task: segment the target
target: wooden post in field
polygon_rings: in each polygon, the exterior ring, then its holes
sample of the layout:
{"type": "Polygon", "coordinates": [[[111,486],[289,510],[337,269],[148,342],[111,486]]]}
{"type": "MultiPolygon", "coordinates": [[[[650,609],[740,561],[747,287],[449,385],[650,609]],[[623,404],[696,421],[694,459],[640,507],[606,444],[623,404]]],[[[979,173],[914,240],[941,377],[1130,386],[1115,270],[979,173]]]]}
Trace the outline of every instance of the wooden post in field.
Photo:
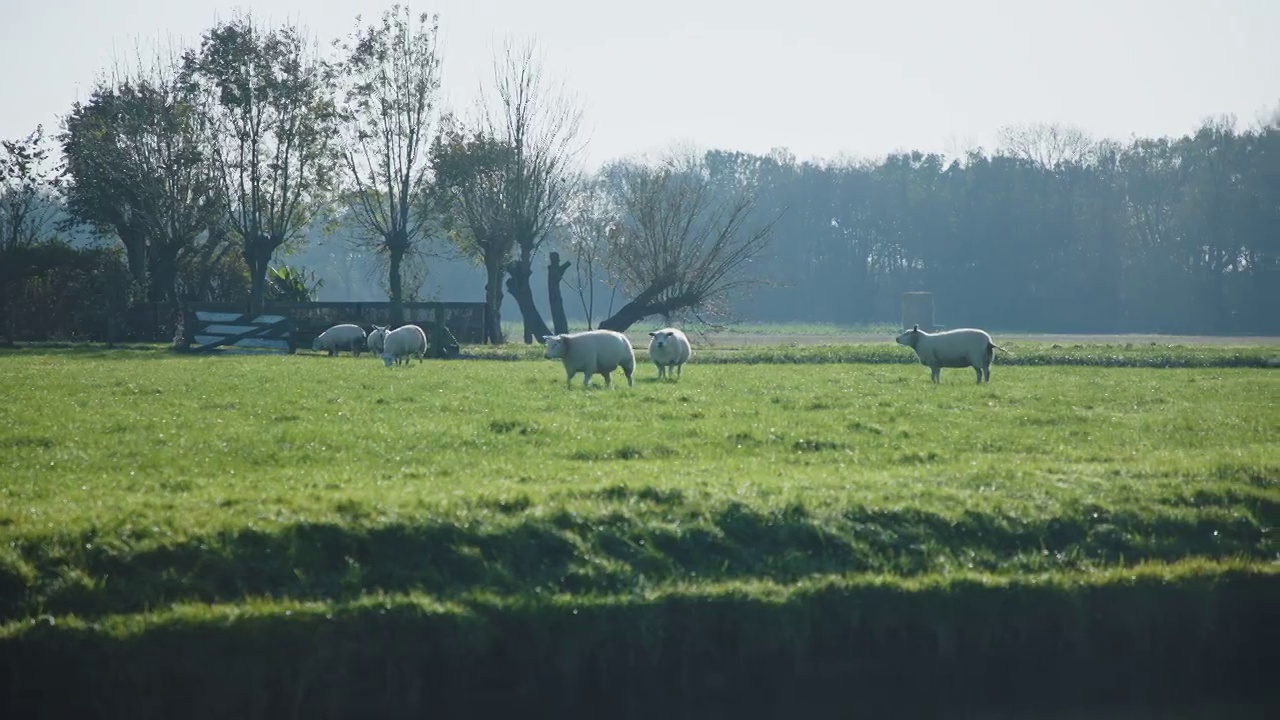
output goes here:
{"type": "Polygon", "coordinates": [[[904,329],[910,328],[914,325],[919,325],[920,329],[931,333],[934,329],[934,304],[932,292],[907,292],[903,294],[902,307],[902,325],[904,329]]]}

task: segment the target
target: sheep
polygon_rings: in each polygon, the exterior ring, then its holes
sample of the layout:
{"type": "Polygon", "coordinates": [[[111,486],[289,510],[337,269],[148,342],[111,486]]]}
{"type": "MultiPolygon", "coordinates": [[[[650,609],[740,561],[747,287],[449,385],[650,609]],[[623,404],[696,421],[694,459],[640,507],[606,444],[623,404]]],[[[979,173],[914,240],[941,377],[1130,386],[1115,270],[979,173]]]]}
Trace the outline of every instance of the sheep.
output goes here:
{"type": "Polygon", "coordinates": [[[341,324],[330,327],[313,340],[312,351],[326,350],[329,356],[336,356],[341,349],[350,349],[355,357],[359,357],[366,340],[365,331],[357,325],[351,324],[341,324]]]}
{"type": "Polygon", "coordinates": [[[648,348],[650,358],[657,366],[659,378],[667,377],[669,369],[674,369],[677,375],[682,375],[682,366],[691,356],[691,346],[685,333],[678,329],[670,327],[648,333],[651,338],[648,348]]]}
{"type": "Polygon", "coordinates": [[[995,348],[1007,353],[1005,349],[994,344],[989,334],[982,330],[969,328],[956,329],[935,333],[922,332],[917,324],[905,331],[896,338],[897,343],[913,349],[922,364],[930,367],[933,383],[940,383],[940,372],[943,367],[951,368],[974,367],[977,377],[977,382],[990,381],[990,367],[995,348]]]}
{"type": "Polygon", "coordinates": [[[610,373],[620,366],[624,371],[629,386],[634,387],[633,375],[635,364],[634,352],[629,339],[623,334],[607,330],[591,330],[582,332],[554,335],[541,337],[545,343],[545,358],[562,360],[566,373],[566,387],[570,387],[574,375],[581,371],[584,375],[583,382],[584,387],[589,386],[591,376],[596,373],[603,375],[606,387],[611,387],[610,373]]]}
{"type": "Polygon", "coordinates": [[[369,351],[376,356],[380,357],[383,354],[385,338],[388,332],[388,327],[373,325],[373,329],[369,333],[366,340],[369,351]]]}
{"type": "Polygon", "coordinates": [[[385,334],[382,356],[385,366],[390,367],[393,363],[400,364],[402,360],[408,365],[411,356],[417,356],[421,364],[426,352],[427,344],[425,332],[419,327],[415,325],[405,325],[385,334]]]}

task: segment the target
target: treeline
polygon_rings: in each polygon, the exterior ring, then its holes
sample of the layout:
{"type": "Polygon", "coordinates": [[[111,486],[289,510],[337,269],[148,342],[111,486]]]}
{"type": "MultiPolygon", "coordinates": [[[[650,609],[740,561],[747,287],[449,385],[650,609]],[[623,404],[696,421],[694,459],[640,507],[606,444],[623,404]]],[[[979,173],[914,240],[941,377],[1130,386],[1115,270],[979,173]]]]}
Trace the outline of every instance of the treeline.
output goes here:
{"type": "Polygon", "coordinates": [[[743,298],[737,306],[743,316],[759,320],[857,322],[899,318],[902,291],[933,291],[939,324],[971,324],[1003,329],[1092,332],[1239,333],[1280,331],[1280,116],[1260,127],[1239,131],[1227,120],[1212,121],[1182,138],[1136,139],[1126,145],[1092,140],[1068,128],[1044,125],[1006,129],[997,152],[974,151],[957,160],[924,153],[896,154],[875,163],[795,163],[780,152],[768,157],[716,153],[722,172],[759,175],[762,209],[784,209],[769,256],[760,260],[761,270],[778,284],[743,298]]]}
{"type": "Polygon", "coordinates": [[[520,312],[525,342],[567,329],[570,315],[595,326],[623,330],[647,318],[855,323],[897,320],[904,290],[932,291],[940,324],[1051,331],[1277,332],[1280,295],[1280,117],[1250,130],[1217,120],[1182,138],[1096,141],[1071,128],[1049,125],[1005,129],[997,148],[953,158],[916,152],[863,162],[798,162],[783,150],[764,156],[717,150],[611,161],[592,173],[582,167],[581,106],[548,80],[533,44],[504,46],[480,110],[465,116],[440,106],[438,19],[397,5],[323,49],[295,26],[265,27],[248,14],[214,25],[193,48],[120,63],[102,76],[87,99],[73,105],[57,133],[4,142],[0,160],[0,339],[101,338],[129,332],[129,307],[171,317],[183,300],[224,301],[259,308],[272,298],[389,299],[394,309],[417,299],[480,300],[490,305],[488,341],[503,342],[501,310],[520,312]],[[63,241],[89,232],[101,247],[63,241]]]}

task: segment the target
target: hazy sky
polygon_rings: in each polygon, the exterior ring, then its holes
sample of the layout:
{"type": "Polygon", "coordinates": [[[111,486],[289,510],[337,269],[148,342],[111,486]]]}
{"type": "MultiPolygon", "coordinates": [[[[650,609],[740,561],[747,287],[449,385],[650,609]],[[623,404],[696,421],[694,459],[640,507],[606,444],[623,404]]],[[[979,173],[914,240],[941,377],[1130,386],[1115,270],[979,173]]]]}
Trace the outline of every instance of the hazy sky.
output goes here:
{"type": "MultiPolygon", "coordinates": [[[[675,0],[623,3],[604,0],[444,0],[408,3],[414,11],[439,13],[444,44],[444,88],[449,104],[472,103],[481,80],[490,78],[493,49],[508,35],[538,38],[553,77],[562,79],[584,102],[590,135],[590,163],[682,142],[761,153],[783,145],[800,157],[875,156],[897,149],[954,150],[978,143],[991,147],[997,128],[1012,123],[1047,121],[1077,124],[1093,134],[1117,137],[1186,134],[1206,116],[1233,113],[1246,125],[1280,103],[1280,0],[877,0],[675,0]]],[[[5,0],[0,36],[0,138],[17,138],[41,123],[52,128],[115,56],[157,39],[193,43],[216,19],[247,8],[266,21],[299,20],[325,41],[346,33],[357,13],[375,16],[391,2],[154,0],[5,0]]]]}

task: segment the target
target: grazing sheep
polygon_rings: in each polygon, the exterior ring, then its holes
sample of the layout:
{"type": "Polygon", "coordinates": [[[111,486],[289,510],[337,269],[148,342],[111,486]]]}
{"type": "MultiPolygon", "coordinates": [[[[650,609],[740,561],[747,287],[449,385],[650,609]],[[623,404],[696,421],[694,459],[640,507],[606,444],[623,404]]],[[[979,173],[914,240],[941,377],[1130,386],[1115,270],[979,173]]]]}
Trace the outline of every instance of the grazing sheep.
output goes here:
{"type": "Polygon", "coordinates": [[[385,339],[388,332],[388,327],[373,325],[373,329],[369,333],[366,340],[369,351],[376,356],[380,357],[383,352],[385,339]]]}
{"type": "Polygon", "coordinates": [[[978,383],[990,380],[990,367],[995,348],[1007,353],[1008,351],[994,344],[987,332],[977,329],[963,328],[934,333],[922,332],[917,325],[896,337],[896,343],[912,348],[922,364],[930,367],[933,383],[940,383],[940,370],[945,367],[950,368],[973,367],[976,371],[978,383]]]}
{"type": "Polygon", "coordinates": [[[592,330],[583,332],[544,336],[546,359],[561,358],[567,375],[566,386],[570,386],[574,375],[581,371],[584,375],[583,386],[588,387],[592,375],[598,373],[604,376],[605,386],[611,386],[610,373],[620,366],[624,371],[629,387],[634,385],[633,376],[635,361],[634,352],[629,339],[623,334],[607,330],[592,330]]]}
{"type": "Polygon", "coordinates": [[[668,369],[674,369],[677,375],[682,375],[682,366],[691,356],[691,346],[685,333],[678,329],[670,327],[648,333],[651,338],[648,348],[649,356],[657,367],[659,378],[667,377],[668,369]]]}
{"type": "Polygon", "coordinates": [[[393,363],[400,364],[402,360],[408,365],[412,356],[417,356],[421,364],[427,348],[426,334],[422,329],[415,325],[405,325],[385,334],[384,342],[384,348],[381,356],[386,367],[390,367],[393,363]]]}
{"type": "Polygon", "coordinates": [[[350,349],[355,357],[358,357],[365,344],[366,338],[364,330],[356,324],[340,324],[329,328],[313,340],[312,350],[326,350],[329,356],[336,356],[341,349],[350,349]]]}

